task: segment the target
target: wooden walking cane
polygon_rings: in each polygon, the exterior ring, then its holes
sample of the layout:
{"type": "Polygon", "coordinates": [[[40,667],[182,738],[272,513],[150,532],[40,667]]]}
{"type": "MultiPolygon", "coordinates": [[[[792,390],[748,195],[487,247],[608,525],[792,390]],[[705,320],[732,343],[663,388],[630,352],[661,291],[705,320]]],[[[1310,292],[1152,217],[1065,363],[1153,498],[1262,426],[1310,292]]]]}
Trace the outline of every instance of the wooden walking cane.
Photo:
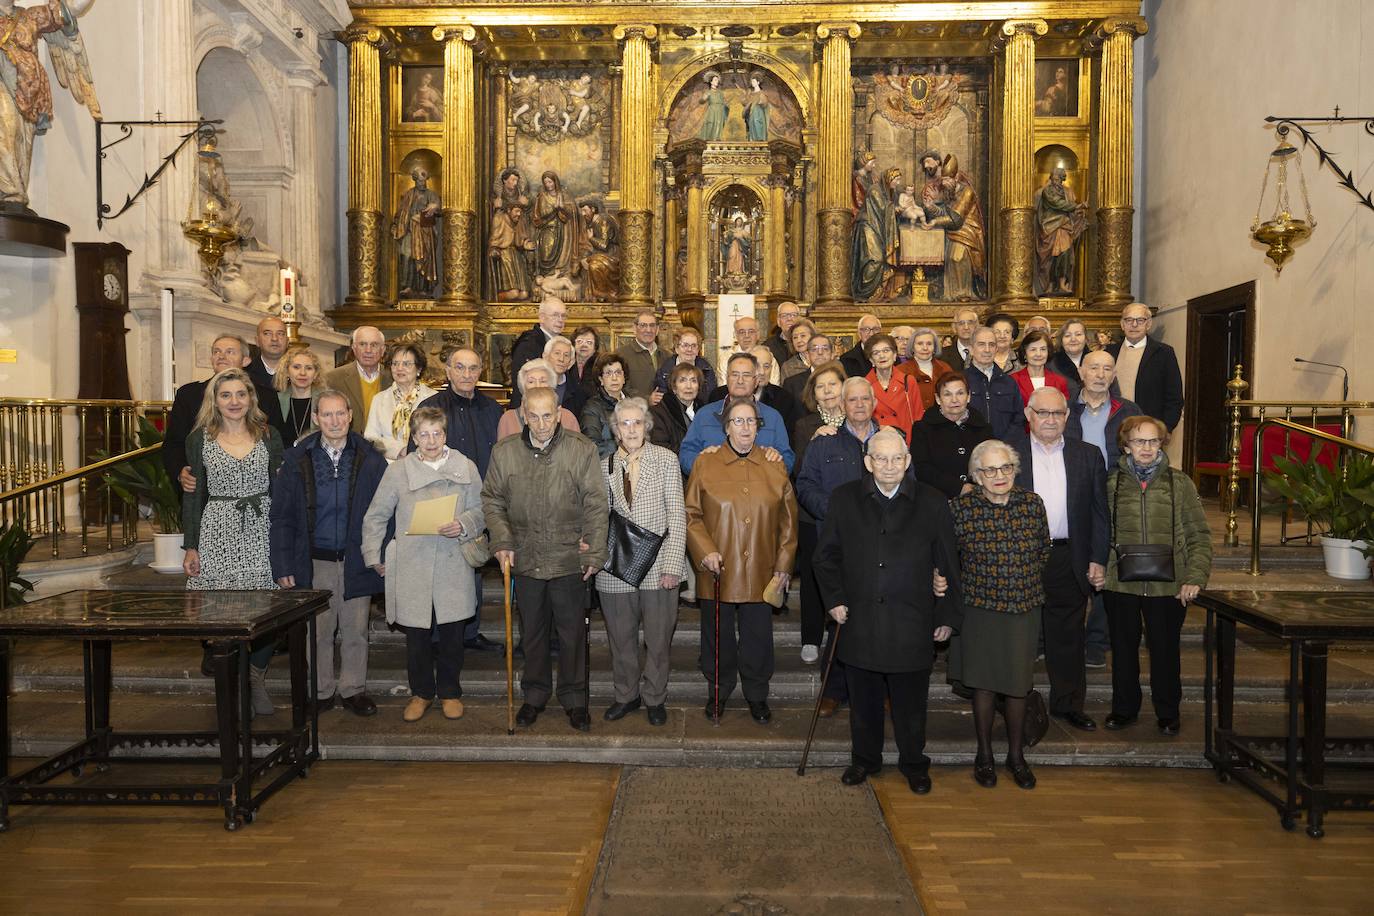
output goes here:
{"type": "Polygon", "coordinates": [[[513,654],[512,609],[512,588],[510,566],[504,560],[501,564],[502,571],[505,619],[505,646],[508,735],[514,735],[515,731],[513,696],[513,654]]]}
{"type": "Polygon", "coordinates": [[[804,776],[806,765],[818,720],[820,708],[836,654],[842,623],[836,620],[836,627],[831,644],[831,650],[824,671],[820,689],[813,712],[806,742],[797,775],[804,776]]]}
{"type": "Polygon", "coordinates": [[[719,696],[720,624],[720,575],[718,571],[713,573],[715,600],[714,598],[715,616],[714,626],[715,638],[713,693],[711,698],[712,708],[712,723],[719,728],[722,711],[719,696]]]}

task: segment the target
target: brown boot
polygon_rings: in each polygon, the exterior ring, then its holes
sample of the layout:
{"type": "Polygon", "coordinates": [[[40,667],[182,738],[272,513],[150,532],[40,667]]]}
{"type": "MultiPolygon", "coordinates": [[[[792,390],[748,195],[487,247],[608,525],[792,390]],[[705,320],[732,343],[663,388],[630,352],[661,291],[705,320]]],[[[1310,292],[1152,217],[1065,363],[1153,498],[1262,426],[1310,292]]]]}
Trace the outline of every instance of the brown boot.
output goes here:
{"type": "Polygon", "coordinates": [[[447,719],[454,720],[461,718],[465,711],[463,703],[460,699],[453,698],[451,699],[443,699],[441,704],[443,713],[447,719]]]}
{"type": "Polygon", "coordinates": [[[432,700],[416,696],[411,698],[408,704],[403,711],[403,720],[406,722],[415,722],[422,718],[432,705],[432,700]]]}

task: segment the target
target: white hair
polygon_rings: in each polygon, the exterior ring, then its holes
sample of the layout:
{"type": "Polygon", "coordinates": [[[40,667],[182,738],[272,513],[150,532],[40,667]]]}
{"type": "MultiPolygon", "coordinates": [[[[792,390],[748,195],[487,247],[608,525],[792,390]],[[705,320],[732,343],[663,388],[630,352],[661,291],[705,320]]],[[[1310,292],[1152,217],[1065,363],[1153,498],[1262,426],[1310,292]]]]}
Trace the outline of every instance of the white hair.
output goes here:
{"type": "Polygon", "coordinates": [[[626,397],[618,401],[613,408],[614,431],[618,440],[620,435],[620,423],[623,413],[637,411],[641,414],[644,424],[644,430],[646,437],[653,429],[653,418],[646,400],[640,397],[626,397]]]}
{"type": "Polygon", "coordinates": [[[872,454],[875,445],[893,442],[899,446],[901,455],[905,456],[909,454],[909,447],[903,435],[894,427],[881,427],[868,441],[866,445],[866,454],[872,454]]]}
{"type": "Polygon", "coordinates": [[[969,459],[969,479],[982,481],[978,470],[982,465],[982,456],[991,451],[1000,450],[1007,454],[1009,463],[1014,467],[1013,476],[1020,470],[1020,458],[1015,449],[1003,441],[994,439],[985,440],[974,447],[969,459]]]}
{"type": "Polygon", "coordinates": [[[565,344],[571,349],[574,349],[572,342],[566,336],[560,335],[556,335],[548,339],[542,351],[545,358],[549,356],[554,346],[560,343],[565,344]]]}
{"type": "Polygon", "coordinates": [[[555,387],[558,374],[547,360],[537,357],[526,362],[517,373],[517,386],[522,396],[525,394],[529,374],[539,371],[545,372],[550,382],[550,387],[555,387]]]}
{"type": "Polygon", "coordinates": [[[852,387],[858,387],[862,386],[870,399],[877,399],[874,390],[867,378],[860,376],[853,376],[845,379],[842,385],[842,398],[847,399],[849,391],[852,387]]]}

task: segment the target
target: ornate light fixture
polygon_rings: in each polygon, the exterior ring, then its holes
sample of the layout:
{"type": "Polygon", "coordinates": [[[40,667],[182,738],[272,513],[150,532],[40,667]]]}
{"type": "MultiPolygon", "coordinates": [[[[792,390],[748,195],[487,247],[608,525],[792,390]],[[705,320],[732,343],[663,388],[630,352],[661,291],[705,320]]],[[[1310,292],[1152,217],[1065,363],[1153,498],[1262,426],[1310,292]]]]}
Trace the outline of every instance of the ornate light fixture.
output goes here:
{"type": "Polygon", "coordinates": [[[223,222],[220,217],[220,207],[215,200],[211,199],[206,201],[202,216],[197,219],[188,219],[182,222],[183,231],[186,237],[196,243],[197,251],[208,273],[214,274],[224,255],[226,246],[238,239],[237,231],[223,222]]]}
{"type": "Polygon", "coordinates": [[[1255,217],[1251,229],[1251,237],[1267,247],[1266,255],[1273,263],[1278,274],[1293,254],[1293,246],[1309,237],[1316,224],[1312,216],[1309,199],[1301,166],[1301,154],[1287,139],[1288,127],[1279,126],[1279,144],[1270,155],[1263,180],[1255,217]],[[1293,216],[1290,205],[1288,181],[1288,170],[1290,163],[1296,167],[1306,219],[1300,219],[1293,216]],[[1269,218],[1261,221],[1270,174],[1277,167],[1276,189],[1273,212],[1269,218]]]}

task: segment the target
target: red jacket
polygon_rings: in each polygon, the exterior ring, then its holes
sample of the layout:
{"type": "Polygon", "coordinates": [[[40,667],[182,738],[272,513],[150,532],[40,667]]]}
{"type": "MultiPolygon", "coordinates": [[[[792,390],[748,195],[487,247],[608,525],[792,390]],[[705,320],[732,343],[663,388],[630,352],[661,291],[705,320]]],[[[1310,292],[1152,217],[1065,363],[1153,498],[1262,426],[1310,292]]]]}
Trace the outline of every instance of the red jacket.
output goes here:
{"type": "Polygon", "coordinates": [[[875,407],[873,418],[880,426],[896,428],[910,444],[910,427],[924,415],[925,409],[919,384],[911,374],[899,371],[894,367],[890,380],[890,388],[884,392],[878,380],[876,369],[870,371],[866,377],[872,386],[875,394],[875,407]]]}
{"type": "MultiPolygon", "coordinates": [[[[1030,376],[1028,368],[1023,368],[1010,374],[1021,392],[1023,400],[1028,405],[1031,395],[1035,389],[1030,376]]],[[[1065,377],[1045,368],[1044,373],[1044,382],[1046,387],[1052,387],[1060,391],[1064,395],[1066,402],[1070,397],[1068,381],[1065,377]]]]}
{"type": "Polygon", "coordinates": [[[929,376],[924,373],[915,359],[910,359],[898,365],[895,371],[904,372],[911,375],[919,385],[925,410],[935,407],[935,384],[943,375],[952,371],[951,367],[947,363],[935,357],[932,361],[932,371],[929,376]]]}

